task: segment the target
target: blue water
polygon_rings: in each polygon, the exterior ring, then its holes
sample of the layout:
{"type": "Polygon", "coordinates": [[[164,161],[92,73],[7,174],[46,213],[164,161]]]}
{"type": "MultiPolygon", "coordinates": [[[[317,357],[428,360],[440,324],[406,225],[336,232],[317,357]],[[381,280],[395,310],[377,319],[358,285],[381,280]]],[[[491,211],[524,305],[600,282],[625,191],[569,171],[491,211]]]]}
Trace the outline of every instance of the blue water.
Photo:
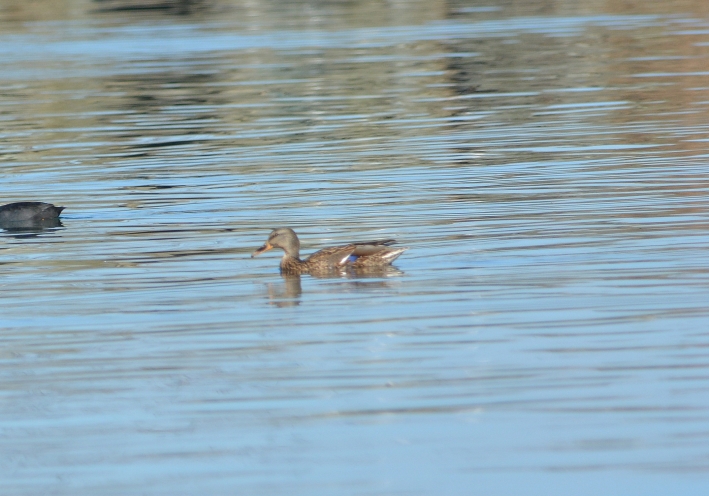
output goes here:
{"type": "Polygon", "coordinates": [[[709,19],[696,1],[682,10],[660,2],[612,9],[561,1],[542,11],[539,1],[505,5],[429,2],[359,3],[185,3],[191,8],[130,9],[131,2],[26,2],[0,10],[0,202],[40,200],[66,206],[61,227],[35,232],[0,231],[0,484],[7,495],[378,494],[703,495],[709,481],[709,184],[707,173],[709,19]],[[395,237],[407,250],[389,272],[338,277],[281,277],[276,250],[251,258],[274,227],[295,228],[305,255],[328,245],[395,237]]]}

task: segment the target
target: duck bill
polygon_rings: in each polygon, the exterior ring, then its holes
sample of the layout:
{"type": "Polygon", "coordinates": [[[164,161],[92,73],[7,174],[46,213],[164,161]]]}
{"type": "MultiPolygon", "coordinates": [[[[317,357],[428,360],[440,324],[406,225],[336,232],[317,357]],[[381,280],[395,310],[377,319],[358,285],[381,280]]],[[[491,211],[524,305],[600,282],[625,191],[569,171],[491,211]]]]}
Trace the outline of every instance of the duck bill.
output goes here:
{"type": "Polygon", "coordinates": [[[251,255],[252,258],[262,253],[272,249],[274,247],[267,242],[266,244],[254,251],[251,255]]]}

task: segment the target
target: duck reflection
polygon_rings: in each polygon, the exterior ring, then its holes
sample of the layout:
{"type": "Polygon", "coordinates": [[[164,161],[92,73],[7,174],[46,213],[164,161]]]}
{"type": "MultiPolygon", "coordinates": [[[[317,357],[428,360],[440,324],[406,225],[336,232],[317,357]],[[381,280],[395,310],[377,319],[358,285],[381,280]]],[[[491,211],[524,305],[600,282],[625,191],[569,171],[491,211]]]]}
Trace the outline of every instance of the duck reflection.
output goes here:
{"type": "Polygon", "coordinates": [[[344,270],[313,271],[308,275],[292,274],[285,272],[281,272],[282,283],[266,283],[269,303],[280,308],[298,306],[301,302],[303,277],[312,277],[318,279],[341,279],[341,285],[338,292],[349,292],[387,288],[391,288],[393,283],[386,278],[403,276],[404,272],[391,266],[380,268],[348,268],[344,270]]]}
{"type": "Polygon", "coordinates": [[[300,303],[300,299],[302,292],[301,275],[282,274],[283,283],[268,283],[267,286],[268,297],[271,304],[280,308],[298,306],[300,303]]]}

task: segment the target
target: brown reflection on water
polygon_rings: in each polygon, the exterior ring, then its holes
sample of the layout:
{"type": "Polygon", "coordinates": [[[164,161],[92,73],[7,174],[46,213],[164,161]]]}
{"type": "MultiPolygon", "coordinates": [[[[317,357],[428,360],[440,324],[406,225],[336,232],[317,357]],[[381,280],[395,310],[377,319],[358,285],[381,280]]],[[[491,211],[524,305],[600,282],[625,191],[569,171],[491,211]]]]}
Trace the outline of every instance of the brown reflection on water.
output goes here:
{"type": "MultiPolygon", "coordinates": [[[[444,48],[452,55],[476,52],[478,57],[448,57],[446,70],[449,81],[441,86],[448,86],[450,116],[462,117],[478,112],[495,112],[483,119],[452,121],[451,129],[483,129],[493,123],[539,126],[567,122],[574,125],[582,115],[585,125],[591,124],[588,133],[574,133],[574,145],[656,145],[664,148],[647,152],[676,153],[678,158],[704,153],[709,109],[709,86],[706,81],[709,53],[709,39],[700,19],[689,22],[682,18],[676,24],[659,22],[655,25],[629,30],[588,26],[583,37],[552,37],[534,34],[515,34],[510,38],[457,39],[445,44],[444,48]],[[507,105],[501,107],[495,93],[520,93],[504,99],[507,105]],[[664,129],[665,125],[680,126],[686,131],[679,135],[676,130],[664,129]],[[607,129],[618,130],[611,135],[607,129]]],[[[565,2],[547,2],[548,13],[560,15],[605,10],[619,14],[653,14],[686,12],[702,15],[708,11],[706,2],[675,2],[616,3],[593,2],[572,8],[565,2]]],[[[535,144],[553,143],[553,136],[540,136],[535,144]]],[[[521,154],[515,158],[537,159],[539,154],[521,154]]],[[[470,149],[453,149],[459,155],[470,149]]],[[[485,150],[477,144],[471,144],[472,149],[485,150]]],[[[489,160],[484,156],[477,161],[489,160]]]]}
{"type": "Polygon", "coordinates": [[[290,275],[282,274],[283,283],[267,283],[266,286],[269,302],[273,305],[280,308],[297,306],[301,303],[300,298],[302,294],[301,275],[290,275]]]}

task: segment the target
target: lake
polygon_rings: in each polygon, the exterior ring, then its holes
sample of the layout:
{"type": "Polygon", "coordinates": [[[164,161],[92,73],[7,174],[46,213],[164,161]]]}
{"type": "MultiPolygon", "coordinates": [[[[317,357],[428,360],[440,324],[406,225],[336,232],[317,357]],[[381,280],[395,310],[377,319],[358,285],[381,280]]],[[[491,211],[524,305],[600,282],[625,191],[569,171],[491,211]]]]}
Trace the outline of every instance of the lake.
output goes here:
{"type": "Polygon", "coordinates": [[[0,6],[0,203],[39,200],[65,206],[61,226],[45,230],[0,230],[0,482],[6,495],[223,495],[231,494],[376,495],[703,495],[709,482],[709,7],[705,2],[445,1],[258,1],[11,0],[0,6]],[[280,275],[276,250],[251,259],[274,227],[290,226],[299,234],[303,253],[356,240],[395,238],[409,249],[385,272],[324,277],[280,275]]]}

